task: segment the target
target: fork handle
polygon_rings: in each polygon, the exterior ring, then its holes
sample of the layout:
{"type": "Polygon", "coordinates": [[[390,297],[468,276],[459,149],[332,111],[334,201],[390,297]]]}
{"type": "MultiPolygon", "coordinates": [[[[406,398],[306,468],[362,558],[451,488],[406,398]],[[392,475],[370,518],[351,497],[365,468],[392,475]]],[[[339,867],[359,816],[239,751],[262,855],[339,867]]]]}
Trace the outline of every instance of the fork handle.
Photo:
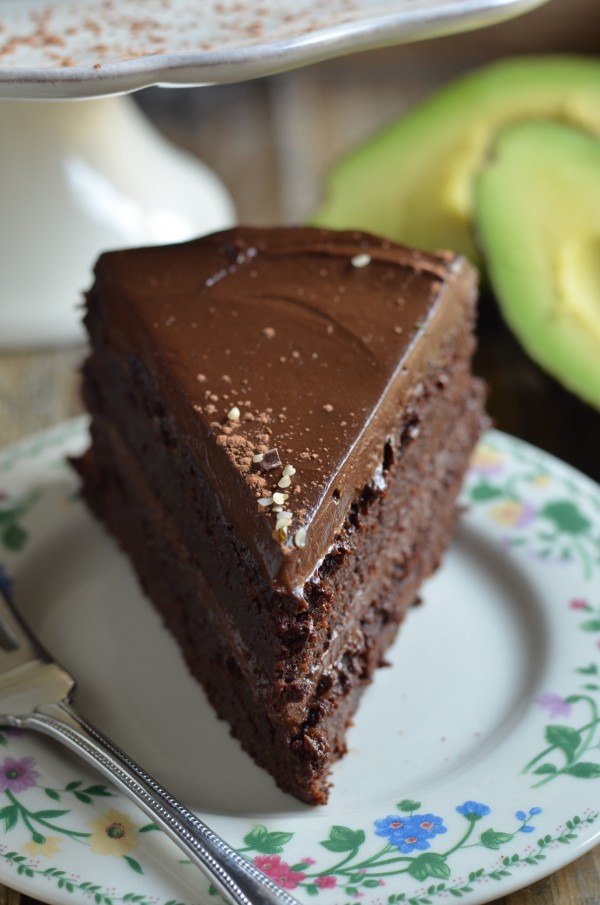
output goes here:
{"type": "Polygon", "coordinates": [[[18,721],[22,727],[36,730],[54,738],[93,765],[145,812],[209,878],[226,900],[235,905],[298,905],[297,900],[285,891],[232,848],[197,817],[188,810],[106,736],[90,723],[68,703],[40,705],[32,714],[23,717],[18,721]]]}

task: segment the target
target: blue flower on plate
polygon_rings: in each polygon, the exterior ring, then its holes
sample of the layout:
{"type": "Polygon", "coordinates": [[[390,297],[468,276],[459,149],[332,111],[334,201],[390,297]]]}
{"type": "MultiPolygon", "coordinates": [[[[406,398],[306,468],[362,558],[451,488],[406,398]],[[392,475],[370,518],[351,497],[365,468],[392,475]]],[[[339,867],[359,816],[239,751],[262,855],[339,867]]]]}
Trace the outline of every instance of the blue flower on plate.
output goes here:
{"type": "Polygon", "coordinates": [[[489,814],[491,810],[487,805],[470,800],[468,800],[461,805],[456,807],[456,811],[464,816],[470,821],[474,822],[489,814]]]}
{"type": "Polygon", "coordinates": [[[402,829],[398,830],[389,836],[389,842],[402,853],[410,853],[415,850],[424,851],[430,848],[430,844],[426,835],[415,826],[411,825],[405,825],[402,829]]]}
{"type": "Polygon", "coordinates": [[[395,832],[400,831],[406,826],[410,819],[409,817],[404,817],[396,815],[389,815],[387,817],[375,820],[375,834],[379,836],[388,837],[392,836],[395,832]]]}
{"type": "Polygon", "coordinates": [[[402,817],[394,815],[375,821],[377,835],[388,837],[389,843],[405,854],[415,850],[424,851],[430,847],[429,840],[440,834],[446,833],[448,829],[444,826],[442,817],[428,813],[426,814],[418,814],[402,817]]]}
{"type": "Polygon", "coordinates": [[[430,813],[421,815],[417,814],[412,815],[410,819],[410,827],[413,831],[418,833],[421,838],[428,839],[432,838],[439,834],[443,834],[447,832],[447,828],[444,826],[442,817],[430,813]]]}
{"type": "Polygon", "coordinates": [[[519,828],[519,832],[528,833],[534,832],[534,827],[527,822],[531,817],[540,814],[543,808],[537,807],[530,808],[528,815],[524,810],[518,810],[515,815],[518,820],[523,821],[523,825],[519,828]]]}

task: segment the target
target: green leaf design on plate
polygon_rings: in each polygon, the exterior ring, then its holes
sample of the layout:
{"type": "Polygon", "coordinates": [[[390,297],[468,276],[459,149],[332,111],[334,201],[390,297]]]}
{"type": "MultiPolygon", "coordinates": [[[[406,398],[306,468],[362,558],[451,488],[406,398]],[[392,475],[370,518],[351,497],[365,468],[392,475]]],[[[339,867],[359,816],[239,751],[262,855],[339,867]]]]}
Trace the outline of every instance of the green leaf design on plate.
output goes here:
{"type": "Polygon", "coordinates": [[[592,619],[581,623],[580,627],[583,631],[588,632],[600,632],[600,619],[592,619]]]}
{"type": "Polygon", "coordinates": [[[411,876],[419,881],[423,881],[429,877],[434,877],[440,879],[447,879],[451,874],[451,870],[446,861],[445,856],[434,852],[426,852],[416,857],[409,866],[408,872],[411,876]]]}
{"type": "Polygon", "coordinates": [[[18,807],[15,805],[10,805],[0,809],[0,819],[4,820],[4,826],[5,832],[9,832],[17,824],[19,813],[18,807]]]}
{"type": "Polygon", "coordinates": [[[335,826],[331,828],[329,839],[320,842],[320,845],[333,852],[344,852],[356,850],[364,843],[366,836],[363,830],[353,830],[343,826],[335,826]]]}
{"type": "Polygon", "coordinates": [[[30,816],[35,818],[39,820],[42,819],[54,819],[65,815],[71,812],[67,809],[63,810],[46,809],[35,812],[31,812],[30,816]]]}
{"type": "Polygon", "coordinates": [[[565,768],[563,772],[574,777],[588,779],[593,779],[600,778],[600,764],[589,762],[580,762],[565,768]]]}
{"type": "Polygon", "coordinates": [[[504,494],[503,490],[485,481],[483,481],[471,488],[470,493],[471,499],[477,502],[483,502],[502,497],[504,494]]]}
{"type": "Polygon", "coordinates": [[[41,495],[37,490],[26,494],[21,497],[12,499],[0,509],[0,543],[9,551],[14,553],[21,551],[27,540],[28,534],[20,522],[41,495]]]}
{"type": "Polygon", "coordinates": [[[398,811],[406,812],[410,812],[417,811],[421,806],[421,802],[408,799],[404,799],[397,804],[398,811]]]}
{"type": "Polygon", "coordinates": [[[251,832],[244,837],[244,842],[247,847],[262,854],[277,854],[282,852],[284,847],[293,837],[294,833],[280,832],[270,832],[262,825],[256,825],[251,832]]]}
{"type": "Polygon", "coordinates": [[[581,737],[579,732],[569,727],[557,725],[551,725],[546,727],[545,735],[547,742],[563,751],[568,761],[572,760],[581,742],[581,737]]]}
{"type": "Polygon", "coordinates": [[[3,529],[1,534],[2,542],[6,549],[12,552],[17,552],[23,547],[27,539],[27,533],[23,527],[14,520],[3,529]]]}
{"type": "Polygon", "coordinates": [[[481,844],[485,847],[494,850],[498,850],[500,846],[512,840],[513,835],[508,833],[496,831],[490,828],[482,833],[480,837],[481,844]]]}
{"type": "Polygon", "coordinates": [[[540,515],[550,520],[556,525],[557,529],[566,533],[574,535],[587,533],[591,526],[590,521],[582,515],[577,505],[571,501],[557,501],[546,504],[541,511],[540,515]]]}

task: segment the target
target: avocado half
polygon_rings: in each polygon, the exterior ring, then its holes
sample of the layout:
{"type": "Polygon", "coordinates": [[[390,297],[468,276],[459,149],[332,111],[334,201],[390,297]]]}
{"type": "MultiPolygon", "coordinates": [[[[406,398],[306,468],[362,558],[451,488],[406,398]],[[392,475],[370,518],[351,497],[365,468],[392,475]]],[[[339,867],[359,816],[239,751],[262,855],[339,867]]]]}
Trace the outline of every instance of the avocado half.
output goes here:
{"type": "Polygon", "coordinates": [[[473,182],[494,136],[506,125],[526,119],[548,119],[571,124],[600,137],[600,61],[576,56],[544,56],[507,59],[490,65],[453,82],[339,161],[327,175],[324,202],[311,221],[317,226],[364,229],[410,245],[427,249],[453,249],[483,266],[472,236],[473,182]]]}
{"type": "Polygon", "coordinates": [[[569,389],[600,409],[600,142],[577,129],[560,123],[534,122],[514,125],[500,134],[474,184],[475,229],[485,258],[490,282],[507,323],[531,357],[569,389]]]}

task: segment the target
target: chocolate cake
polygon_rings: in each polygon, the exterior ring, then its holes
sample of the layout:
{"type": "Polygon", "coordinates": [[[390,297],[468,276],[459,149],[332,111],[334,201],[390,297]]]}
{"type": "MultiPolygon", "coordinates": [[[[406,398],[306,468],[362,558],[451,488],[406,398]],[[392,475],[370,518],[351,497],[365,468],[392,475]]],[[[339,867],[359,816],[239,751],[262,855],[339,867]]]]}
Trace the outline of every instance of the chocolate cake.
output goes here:
{"type": "Polygon", "coordinates": [[[143,587],[179,643],[189,668],[248,753],[271,773],[280,787],[310,804],[327,801],[330,767],[345,750],[345,733],[362,691],[391,643],[424,578],[436,568],[456,526],[455,502],[470,453],[482,425],[483,389],[471,373],[476,276],[468,262],[452,255],[417,252],[365,234],[302,228],[239,228],[179,245],[106,253],[99,259],[85,317],[92,352],[84,368],[84,394],[91,416],[92,448],[78,464],[85,498],[129,555],[143,587]]]}

